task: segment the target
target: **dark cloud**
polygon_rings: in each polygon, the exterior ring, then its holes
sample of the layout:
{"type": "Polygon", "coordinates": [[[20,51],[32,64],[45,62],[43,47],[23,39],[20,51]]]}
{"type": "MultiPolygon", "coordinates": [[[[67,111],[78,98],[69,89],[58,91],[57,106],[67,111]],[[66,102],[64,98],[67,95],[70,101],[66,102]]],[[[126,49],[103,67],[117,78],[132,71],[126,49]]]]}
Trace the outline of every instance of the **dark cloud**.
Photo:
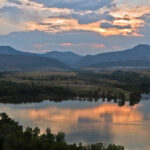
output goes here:
{"type": "Polygon", "coordinates": [[[18,5],[22,5],[21,1],[15,0],[7,0],[8,2],[13,3],[18,5]]]}
{"type": "Polygon", "coordinates": [[[39,25],[48,26],[54,25],[51,23],[39,23],[39,25]]]}
{"type": "Polygon", "coordinates": [[[110,21],[114,20],[115,18],[108,14],[110,13],[106,12],[102,13],[104,14],[98,14],[93,12],[91,13],[90,13],[83,15],[72,14],[72,17],[76,19],[77,19],[80,24],[86,24],[99,21],[101,20],[105,20],[110,21]]]}
{"type": "Polygon", "coordinates": [[[129,21],[130,19],[131,18],[127,15],[126,15],[123,17],[119,18],[119,17],[115,19],[118,20],[125,20],[129,21]]]}
{"type": "Polygon", "coordinates": [[[55,25],[51,23],[40,23],[37,25],[45,26],[49,28],[50,29],[48,30],[59,29],[63,26],[59,25],[55,25]]]}
{"type": "Polygon", "coordinates": [[[146,13],[148,14],[145,14],[137,18],[137,19],[141,19],[146,21],[150,19],[150,13],[146,13]]]}
{"type": "Polygon", "coordinates": [[[32,1],[44,4],[45,6],[52,7],[64,8],[68,8],[78,10],[96,10],[105,6],[110,7],[113,5],[112,2],[114,0],[93,0],[95,1],[89,0],[71,0],[67,1],[63,0],[45,0],[47,1],[41,0],[32,0],[32,1]]]}
{"type": "Polygon", "coordinates": [[[109,23],[101,23],[100,27],[103,28],[107,29],[110,28],[124,29],[131,29],[133,27],[130,25],[121,26],[119,25],[113,25],[109,23]]]}

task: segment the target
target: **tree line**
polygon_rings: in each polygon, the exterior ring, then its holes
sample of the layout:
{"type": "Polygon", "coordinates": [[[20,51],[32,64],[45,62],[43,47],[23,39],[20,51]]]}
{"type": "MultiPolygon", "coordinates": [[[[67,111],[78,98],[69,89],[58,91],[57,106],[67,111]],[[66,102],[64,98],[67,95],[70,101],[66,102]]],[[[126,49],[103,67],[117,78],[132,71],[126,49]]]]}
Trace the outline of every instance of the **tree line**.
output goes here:
{"type": "Polygon", "coordinates": [[[95,101],[101,98],[104,100],[107,98],[107,100],[113,100],[115,101],[120,100],[118,105],[123,105],[128,98],[129,101],[131,106],[132,105],[136,104],[140,101],[142,92],[143,93],[148,93],[150,90],[150,76],[143,75],[142,73],[138,73],[130,71],[115,71],[111,73],[109,72],[104,73],[84,72],[77,72],[76,75],[72,76],[68,76],[54,75],[42,78],[40,80],[48,81],[51,80],[72,80],[80,82],[81,81],[85,81],[84,86],[84,87],[79,88],[67,85],[63,86],[61,86],[58,84],[54,85],[38,84],[38,82],[32,82],[37,80],[34,76],[30,79],[30,77],[20,77],[22,78],[26,78],[23,80],[30,80],[29,82],[22,83],[9,81],[7,80],[3,80],[3,76],[9,73],[0,73],[1,80],[0,81],[0,101],[3,102],[32,102],[33,98],[37,100],[35,101],[40,101],[44,99],[48,99],[56,101],[60,101],[68,99],[77,99],[78,97],[81,99],[95,100],[95,101]],[[86,85],[91,85],[95,88],[86,89],[86,85]],[[105,86],[105,84],[108,88],[107,89],[102,87],[105,86]],[[103,80],[104,85],[100,81],[103,80]],[[127,98],[127,93],[129,93],[129,94],[127,98]],[[112,81],[117,81],[115,82],[110,82],[112,81]],[[108,79],[109,81],[106,80],[108,79]]]}
{"type": "MultiPolygon", "coordinates": [[[[103,101],[107,100],[108,101],[114,100],[114,102],[119,104],[121,107],[125,102],[126,100],[125,93],[124,93],[120,91],[113,91],[109,90],[107,91],[103,90],[100,88],[96,88],[92,90],[91,89],[87,90],[82,89],[78,90],[75,90],[68,87],[55,86],[45,85],[40,85],[33,83],[30,84],[26,83],[18,83],[10,81],[1,80],[0,83],[0,102],[7,103],[12,103],[31,102],[39,102],[43,100],[44,99],[48,99],[52,101],[58,102],[70,99],[74,100],[89,101],[98,101],[99,99],[103,99],[103,101]],[[119,99],[119,103],[118,101],[119,99]]],[[[140,101],[141,98],[138,92],[131,92],[130,97],[130,104],[133,105],[140,101]]]]}

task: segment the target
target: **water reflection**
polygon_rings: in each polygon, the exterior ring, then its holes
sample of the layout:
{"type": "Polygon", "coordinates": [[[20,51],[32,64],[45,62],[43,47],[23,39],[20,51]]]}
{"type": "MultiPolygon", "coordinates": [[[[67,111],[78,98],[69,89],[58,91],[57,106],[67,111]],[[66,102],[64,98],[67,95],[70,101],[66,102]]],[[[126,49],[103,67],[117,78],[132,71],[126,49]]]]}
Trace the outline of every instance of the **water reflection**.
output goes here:
{"type": "Polygon", "coordinates": [[[50,127],[54,133],[60,131],[64,131],[67,135],[67,142],[79,142],[81,141],[86,143],[97,142],[101,141],[111,143],[122,144],[130,150],[146,150],[150,149],[149,140],[150,136],[147,131],[150,129],[150,110],[147,108],[150,103],[149,101],[145,101],[137,105],[131,107],[127,104],[121,107],[116,104],[106,102],[102,103],[98,102],[89,102],[69,101],[57,103],[52,102],[48,101],[45,101],[41,103],[21,104],[17,105],[7,104],[0,104],[0,112],[6,112],[13,118],[17,120],[26,127],[29,126],[33,127],[37,126],[41,128],[43,133],[46,127],[50,127]]]}

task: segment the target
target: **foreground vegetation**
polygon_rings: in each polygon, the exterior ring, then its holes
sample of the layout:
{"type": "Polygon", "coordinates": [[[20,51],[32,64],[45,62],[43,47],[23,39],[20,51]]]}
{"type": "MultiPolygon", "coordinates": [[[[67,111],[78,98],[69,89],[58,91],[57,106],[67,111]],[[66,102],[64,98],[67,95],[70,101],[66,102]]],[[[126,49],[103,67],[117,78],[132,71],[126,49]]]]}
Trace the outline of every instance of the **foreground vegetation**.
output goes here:
{"type": "Polygon", "coordinates": [[[27,127],[25,131],[24,131],[22,126],[18,124],[19,123],[15,121],[7,116],[7,114],[3,113],[1,113],[0,116],[0,150],[124,150],[124,147],[122,146],[118,146],[110,144],[111,145],[106,146],[105,144],[101,143],[93,144],[85,146],[81,143],[77,145],[78,144],[67,144],[65,140],[65,134],[62,132],[57,133],[56,135],[52,133],[50,129],[48,128],[46,129],[46,133],[42,134],[40,134],[40,129],[36,127],[36,128],[33,129],[29,127],[27,127]]]}
{"type": "Polygon", "coordinates": [[[15,103],[26,102],[40,101],[44,99],[48,99],[58,101],[69,99],[90,100],[97,100],[101,97],[104,101],[107,98],[108,101],[114,100],[116,102],[120,105],[124,105],[125,101],[129,101],[131,105],[137,104],[141,98],[141,93],[145,93],[150,91],[150,76],[149,71],[139,71],[141,72],[133,71],[102,71],[98,73],[90,72],[63,72],[49,73],[51,72],[39,73],[36,72],[32,73],[18,73],[6,72],[0,73],[0,102],[11,102],[15,103]]]}

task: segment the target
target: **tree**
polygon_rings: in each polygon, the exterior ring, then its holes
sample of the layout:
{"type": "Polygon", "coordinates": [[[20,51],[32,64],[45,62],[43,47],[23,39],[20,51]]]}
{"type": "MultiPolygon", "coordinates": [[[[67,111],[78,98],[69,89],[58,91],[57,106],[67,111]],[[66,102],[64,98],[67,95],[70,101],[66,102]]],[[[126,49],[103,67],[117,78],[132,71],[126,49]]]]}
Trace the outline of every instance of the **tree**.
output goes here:
{"type": "Polygon", "coordinates": [[[56,134],[56,142],[61,142],[59,143],[65,142],[65,133],[61,132],[58,132],[57,136],[56,134]]]}

